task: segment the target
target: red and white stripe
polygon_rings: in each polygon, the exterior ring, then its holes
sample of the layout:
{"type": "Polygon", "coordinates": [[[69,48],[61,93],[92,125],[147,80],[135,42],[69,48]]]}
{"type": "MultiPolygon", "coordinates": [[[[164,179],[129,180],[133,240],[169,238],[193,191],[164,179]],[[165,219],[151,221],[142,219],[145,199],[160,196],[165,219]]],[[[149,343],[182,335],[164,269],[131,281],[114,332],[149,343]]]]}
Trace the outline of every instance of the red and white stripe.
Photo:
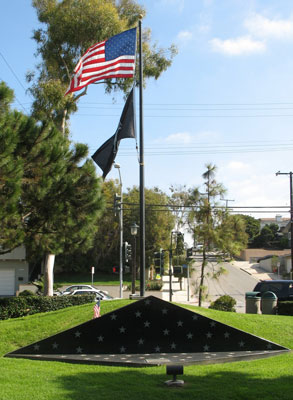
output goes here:
{"type": "Polygon", "coordinates": [[[135,55],[124,55],[109,61],[105,61],[105,46],[106,40],[90,47],[84,55],[82,56],[74,70],[74,74],[69,87],[66,93],[67,94],[71,92],[77,91],[94,82],[102,79],[119,78],[130,78],[134,76],[135,64],[135,55]]]}

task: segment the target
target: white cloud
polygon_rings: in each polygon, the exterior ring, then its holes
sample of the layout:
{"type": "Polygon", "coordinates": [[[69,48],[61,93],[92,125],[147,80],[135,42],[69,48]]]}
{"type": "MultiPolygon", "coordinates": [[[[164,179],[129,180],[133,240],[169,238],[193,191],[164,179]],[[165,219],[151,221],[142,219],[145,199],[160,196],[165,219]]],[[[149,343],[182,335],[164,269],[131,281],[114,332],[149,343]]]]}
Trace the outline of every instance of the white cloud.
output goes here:
{"type": "Polygon", "coordinates": [[[193,37],[193,35],[191,31],[182,31],[178,33],[177,38],[179,41],[184,42],[191,40],[193,37]]]}
{"type": "Polygon", "coordinates": [[[254,14],[248,18],[244,21],[244,25],[250,34],[256,37],[263,38],[271,38],[282,39],[293,38],[293,19],[269,19],[259,14],[254,14]]]}
{"type": "Polygon", "coordinates": [[[235,170],[239,171],[240,170],[246,170],[250,168],[250,165],[240,161],[232,161],[228,163],[227,167],[228,169],[233,171],[235,170]]]}
{"type": "Polygon", "coordinates": [[[264,41],[255,40],[248,36],[244,36],[236,38],[223,40],[218,38],[211,39],[209,42],[213,51],[216,52],[228,55],[237,56],[253,54],[262,53],[266,51],[266,45],[264,41]]]}
{"type": "Polygon", "coordinates": [[[167,137],[165,141],[168,143],[175,144],[187,144],[191,142],[193,137],[192,136],[190,133],[184,132],[182,133],[178,133],[172,134],[167,137]]]}
{"type": "Polygon", "coordinates": [[[181,13],[183,11],[185,4],[185,0],[160,0],[160,1],[163,6],[172,7],[176,7],[179,12],[181,13]]]}

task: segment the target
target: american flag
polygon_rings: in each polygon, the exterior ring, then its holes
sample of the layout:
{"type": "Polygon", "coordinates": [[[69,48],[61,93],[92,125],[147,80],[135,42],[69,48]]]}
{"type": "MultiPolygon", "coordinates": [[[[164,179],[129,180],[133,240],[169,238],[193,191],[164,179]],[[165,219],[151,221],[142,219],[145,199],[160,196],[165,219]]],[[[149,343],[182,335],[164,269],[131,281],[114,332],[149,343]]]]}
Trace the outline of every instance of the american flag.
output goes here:
{"type": "Polygon", "coordinates": [[[68,88],[66,94],[77,91],[98,80],[114,78],[130,78],[134,76],[135,64],[136,42],[136,27],[114,36],[107,40],[92,45],[81,58],[74,70],[74,75],[68,88]]]}
{"type": "Polygon", "coordinates": [[[100,300],[98,300],[94,307],[94,314],[93,318],[97,318],[100,317],[100,300]]]}

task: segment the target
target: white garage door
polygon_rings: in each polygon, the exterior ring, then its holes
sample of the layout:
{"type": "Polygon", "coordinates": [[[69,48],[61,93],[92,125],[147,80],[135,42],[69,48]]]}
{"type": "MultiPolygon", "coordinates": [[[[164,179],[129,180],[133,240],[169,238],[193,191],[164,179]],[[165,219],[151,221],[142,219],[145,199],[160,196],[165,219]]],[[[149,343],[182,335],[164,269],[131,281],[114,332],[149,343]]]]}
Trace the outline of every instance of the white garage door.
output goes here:
{"type": "Polygon", "coordinates": [[[15,293],[15,270],[10,268],[11,269],[0,269],[0,294],[1,296],[8,295],[14,295],[15,293]]]}

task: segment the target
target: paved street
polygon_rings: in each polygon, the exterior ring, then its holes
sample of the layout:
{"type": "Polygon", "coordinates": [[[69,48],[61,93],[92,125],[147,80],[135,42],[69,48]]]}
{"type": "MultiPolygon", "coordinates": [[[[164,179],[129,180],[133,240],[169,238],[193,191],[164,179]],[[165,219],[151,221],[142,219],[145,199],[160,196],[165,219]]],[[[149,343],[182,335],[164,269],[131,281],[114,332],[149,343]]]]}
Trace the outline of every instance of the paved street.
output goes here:
{"type": "MultiPolygon", "coordinates": [[[[280,278],[276,274],[268,273],[260,268],[258,264],[253,264],[243,261],[236,261],[232,263],[224,263],[227,273],[220,276],[218,280],[207,278],[204,285],[208,286],[209,300],[201,304],[205,307],[209,307],[211,301],[215,300],[218,297],[226,294],[232,296],[237,302],[236,308],[237,312],[244,313],[245,311],[245,293],[253,290],[256,284],[259,280],[272,279],[276,279],[280,278]]],[[[194,294],[194,285],[199,281],[200,267],[200,261],[197,261],[195,270],[192,274],[190,281],[190,294],[194,294]]],[[[98,289],[106,290],[114,297],[119,298],[119,286],[99,286],[98,289]]],[[[176,290],[173,293],[173,301],[187,303],[186,298],[186,292],[180,292],[180,295],[176,296],[176,290]]],[[[145,296],[152,295],[163,299],[163,293],[157,291],[145,292],[145,296]]],[[[189,304],[198,305],[197,296],[191,296],[189,304]]],[[[123,298],[129,298],[130,291],[123,291],[123,298]]],[[[207,266],[207,271],[212,272],[213,268],[212,263],[207,266]]],[[[168,292],[166,299],[169,300],[168,292]]]]}
{"type": "MultiPolygon", "coordinates": [[[[236,308],[238,312],[245,312],[245,293],[253,290],[256,284],[259,280],[272,279],[276,279],[280,278],[276,274],[268,273],[260,268],[258,264],[253,264],[243,261],[236,261],[232,263],[224,263],[224,266],[227,271],[227,273],[220,276],[218,280],[210,278],[205,279],[205,284],[208,288],[209,296],[209,301],[203,303],[203,306],[208,307],[211,301],[215,300],[218,297],[226,294],[232,296],[237,302],[236,308]]],[[[192,277],[193,282],[199,282],[200,267],[200,263],[196,262],[197,267],[192,277]]],[[[213,270],[212,262],[206,268],[211,274],[213,270]]],[[[194,300],[196,304],[198,302],[194,300]]]]}
{"type": "MultiPolygon", "coordinates": [[[[245,312],[245,292],[252,291],[254,287],[259,280],[257,276],[253,276],[248,273],[244,271],[240,268],[228,263],[225,263],[224,266],[227,272],[227,273],[221,275],[218,279],[214,279],[211,277],[207,277],[205,280],[204,285],[208,287],[209,299],[210,301],[203,304],[206,306],[208,306],[210,302],[223,295],[229,295],[233,297],[237,302],[237,312],[245,312]]],[[[197,283],[199,282],[200,267],[198,266],[192,276],[193,281],[197,283]]],[[[214,268],[212,264],[208,264],[206,269],[211,275],[213,272],[213,268],[214,268]]]]}

